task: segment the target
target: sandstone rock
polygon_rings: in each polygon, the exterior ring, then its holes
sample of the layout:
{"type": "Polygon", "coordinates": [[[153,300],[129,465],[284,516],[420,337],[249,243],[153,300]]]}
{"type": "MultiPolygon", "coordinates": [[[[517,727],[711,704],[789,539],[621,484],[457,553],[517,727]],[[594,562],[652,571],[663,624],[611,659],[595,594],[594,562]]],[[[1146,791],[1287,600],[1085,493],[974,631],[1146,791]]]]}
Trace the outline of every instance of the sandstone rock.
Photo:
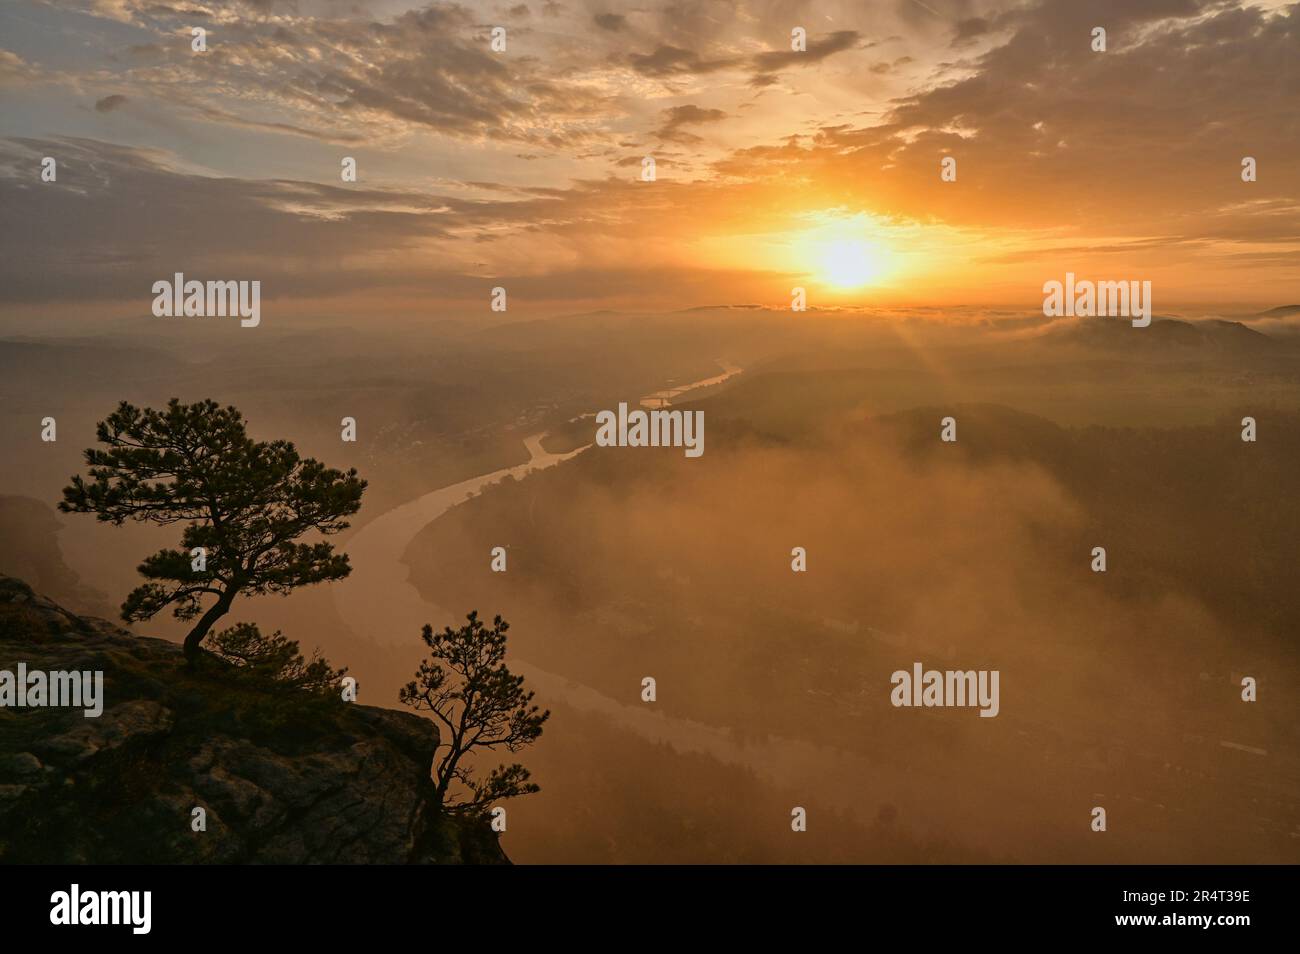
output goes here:
{"type": "Polygon", "coordinates": [[[503,863],[507,861],[486,821],[444,815],[431,802],[430,768],[439,740],[438,726],[417,715],[233,683],[220,671],[192,672],[176,644],[129,633],[106,621],[74,616],[13,578],[0,576],[0,669],[15,670],[20,660],[33,670],[104,670],[104,711],[100,718],[85,718],[81,709],[0,708],[0,862],[88,863],[503,863]],[[206,811],[206,831],[191,830],[193,808],[206,811]]]}

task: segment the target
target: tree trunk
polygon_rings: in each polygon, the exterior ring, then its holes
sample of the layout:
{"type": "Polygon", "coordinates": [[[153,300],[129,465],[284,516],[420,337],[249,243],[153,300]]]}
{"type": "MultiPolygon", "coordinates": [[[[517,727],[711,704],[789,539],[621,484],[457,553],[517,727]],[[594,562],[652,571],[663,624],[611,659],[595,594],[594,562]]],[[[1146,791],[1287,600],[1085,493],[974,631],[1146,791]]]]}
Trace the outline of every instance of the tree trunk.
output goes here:
{"type": "Polygon", "coordinates": [[[187,635],[184,642],[184,652],[187,659],[192,665],[201,655],[200,645],[216,621],[228,612],[232,604],[237,591],[233,590],[227,590],[218,599],[203,615],[198,622],[187,635]]]}

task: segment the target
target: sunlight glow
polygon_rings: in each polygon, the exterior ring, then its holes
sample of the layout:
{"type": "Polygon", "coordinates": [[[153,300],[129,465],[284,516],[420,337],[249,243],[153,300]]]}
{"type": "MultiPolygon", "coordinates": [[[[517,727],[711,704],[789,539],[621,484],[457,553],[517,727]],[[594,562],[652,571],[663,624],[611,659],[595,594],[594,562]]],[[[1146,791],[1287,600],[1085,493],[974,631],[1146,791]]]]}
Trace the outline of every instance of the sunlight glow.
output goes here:
{"type": "Polygon", "coordinates": [[[793,264],[822,286],[832,291],[848,291],[881,284],[891,277],[897,264],[889,230],[870,216],[828,210],[809,217],[809,226],[795,233],[791,245],[793,264]]]}
{"type": "Polygon", "coordinates": [[[866,302],[878,304],[899,298],[920,297],[927,304],[934,304],[938,277],[949,283],[965,276],[963,267],[972,243],[988,240],[935,224],[893,221],[867,212],[832,205],[821,209],[792,211],[751,232],[740,227],[697,236],[682,244],[683,264],[707,263],[715,269],[734,270],[753,276],[747,290],[739,293],[741,299],[787,301],[793,287],[810,288],[819,305],[843,306],[866,302]]]}
{"type": "Polygon", "coordinates": [[[822,243],[817,253],[818,264],[817,273],[819,279],[829,285],[839,288],[856,288],[870,283],[878,278],[882,270],[879,252],[872,244],[862,240],[844,239],[834,239],[822,243]]]}

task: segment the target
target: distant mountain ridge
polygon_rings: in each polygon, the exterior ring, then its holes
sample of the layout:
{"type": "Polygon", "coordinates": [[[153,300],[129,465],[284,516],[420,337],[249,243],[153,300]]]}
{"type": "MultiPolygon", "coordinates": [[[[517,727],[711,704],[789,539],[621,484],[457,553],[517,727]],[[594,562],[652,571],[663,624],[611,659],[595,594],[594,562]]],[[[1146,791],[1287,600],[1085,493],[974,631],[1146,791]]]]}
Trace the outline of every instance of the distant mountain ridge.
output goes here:
{"type": "Polygon", "coordinates": [[[1044,334],[1047,339],[1086,347],[1129,350],[1142,349],[1174,349],[1179,352],[1193,349],[1241,352],[1266,352],[1282,345],[1276,339],[1241,322],[1223,319],[1211,319],[1196,321],[1156,317],[1148,328],[1134,328],[1127,319],[1100,318],[1063,319],[1046,326],[1044,334]]]}

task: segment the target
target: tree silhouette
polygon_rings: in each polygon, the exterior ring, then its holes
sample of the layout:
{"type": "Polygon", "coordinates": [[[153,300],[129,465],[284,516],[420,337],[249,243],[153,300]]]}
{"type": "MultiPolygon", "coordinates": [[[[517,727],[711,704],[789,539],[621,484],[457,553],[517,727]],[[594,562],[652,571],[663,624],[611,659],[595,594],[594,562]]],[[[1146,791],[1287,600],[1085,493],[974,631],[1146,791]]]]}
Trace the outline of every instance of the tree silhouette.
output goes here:
{"type": "Polygon", "coordinates": [[[297,641],[288,639],[278,630],[267,637],[255,623],[240,622],[229,628],[211,633],[206,642],[211,651],[240,674],[261,682],[318,694],[334,693],[348,668],[336,669],[316,649],[309,660],[303,657],[297,641]]]}
{"type": "Polygon", "coordinates": [[[512,753],[537,740],[550,713],[530,704],[535,693],[523,689],[523,677],[513,675],[504,664],[508,624],[498,615],[489,629],[474,612],[467,615],[467,624],[455,630],[448,626],[438,634],[426,623],[421,636],[432,652],[429,659],[422,661],[415,679],[399,690],[400,701],[418,710],[429,711],[445,725],[449,734],[438,747],[446,751],[433,767],[437,804],[446,811],[481,812],[492,801],[540,791],[522,764],[500,765],[479,782],[462,760],[476,749],[493,749],[502,745],[512,753]],[[458,781],[470,792],[469,798],[453,803],[447,802],[451,782],[458,781]]]}
{"type": "Polygon", "coordinates": [[[177,620],[200,618],[185,638],[184,651],[191,663],[201,655],[200,644],[215,622],[228,611],[237,595],[285,594],[304,584],[342,579],[351,572],[347,557],[325,542],[299,543],[297,539],[311,530],[327,536],[347,528],[345,517],[357,512],[366,483],[352,469],[345,473],[299,455],[291,442],[255,442],[247,436],[242,415],[233,407],[221,407],[211,399],[187,406],[172,398],[165,410],[141,409],[124,402],[97,427],[97,437],[108,449],[86,449],[89,479],[74,475],[58,508],[63,512],[94,512],[99,520],[120,525],[128,519],[164,525],[185,522],[180,549],[165,549],[145,559],[137,570],[150,581],[132,591],[121,606],[124,621],[148,620],[170,604],[177,620]],[[204,612],[201,601],[210,595],[216,599],[204,612]],[[196,569],[196,553],[202,556],[202,568],[196,569]]]}

